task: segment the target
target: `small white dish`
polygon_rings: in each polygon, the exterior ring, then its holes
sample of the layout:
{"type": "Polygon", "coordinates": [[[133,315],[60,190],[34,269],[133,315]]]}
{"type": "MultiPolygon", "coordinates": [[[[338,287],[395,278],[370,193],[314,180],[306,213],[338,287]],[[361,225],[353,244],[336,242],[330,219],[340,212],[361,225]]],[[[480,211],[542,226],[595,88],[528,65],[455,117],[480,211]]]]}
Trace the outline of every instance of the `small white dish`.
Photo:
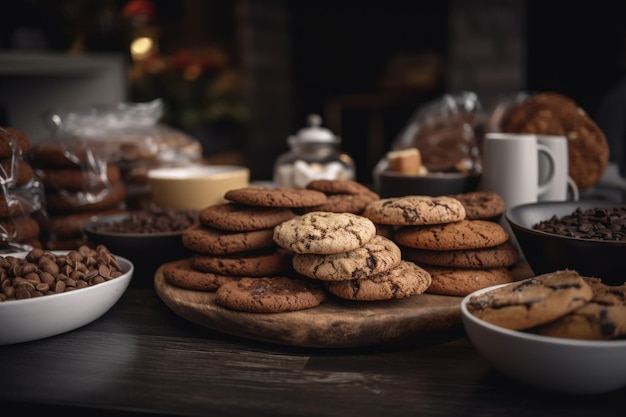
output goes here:
{"type": "Polygon", "coordinates": [[[466,296],[461,303],[462,321],[468,337],[475,348],[495,369],[514,379],[545,390],[571,394],[594,394],[608,392],[626,386],[626,340],[592,341],[543,336],[499,327],[484,321],[471,314],[466,306],[473,296],[490,291],[504,285],[499,285],[479,290],[466,296]]]}
{"type": "MultiPolygon", "coordinates": [[[[130,283],[134,270],[133,264],[125,258],[115,255],[119,265],[124,273],[120,276],[105,282],[77,290],[33,298],[0,302],[0,345],[6,345],[36,340],[64,333],[81,327],[99,318],[111,308],[121,297],[130,283]]],[[[24,257],[27,252],[9,254],[16,257],[24,257]]]]}

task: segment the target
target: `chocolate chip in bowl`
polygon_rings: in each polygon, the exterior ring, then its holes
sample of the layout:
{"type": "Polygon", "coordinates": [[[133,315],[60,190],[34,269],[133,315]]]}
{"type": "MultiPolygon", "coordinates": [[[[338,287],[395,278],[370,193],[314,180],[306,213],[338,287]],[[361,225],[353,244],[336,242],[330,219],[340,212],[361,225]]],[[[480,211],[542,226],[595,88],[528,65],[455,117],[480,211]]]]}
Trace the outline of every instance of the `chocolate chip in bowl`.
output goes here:
{"type": "Polygon", "coordinates": [[[585,276],[601,278],[607,285],[623,285],[626,281],[622,262],[626,257],[626,203],[598,200],[583,200],[562,202],[542,202],[519,205],[508,209],[505,214],[506,219],[512,230],[524,257],[535,274],[541,274],[563,269],[572,269],[585,276]]]}
{"type": "Polygon", "coordinates": [[[198,211],[191,209],[178,209],[162,208],[152,203],[145,209],[104,217],[100,217],[93,221],[86,223],[83,228],[90,244],[95,245],[105,245],[113,252],[130,259],[135,265],[135,279],[131,285],[135,287],[151,287],[154,274],[161,264],[191,256],[191,252],[182,245],[182,232],[198,220],[198,211]]]}

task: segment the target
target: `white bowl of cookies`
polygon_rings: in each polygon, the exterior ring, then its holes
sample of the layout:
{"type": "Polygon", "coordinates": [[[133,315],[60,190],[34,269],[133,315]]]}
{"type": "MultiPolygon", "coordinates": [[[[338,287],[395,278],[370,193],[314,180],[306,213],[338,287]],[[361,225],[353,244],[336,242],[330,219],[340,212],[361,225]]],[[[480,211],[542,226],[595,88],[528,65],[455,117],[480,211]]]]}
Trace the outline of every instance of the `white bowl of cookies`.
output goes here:
{"type": "Polygon", "coordinates": [[[509,377],[543,390],[572,394],[595,394],[613,391],[626,386],[626,305],[624,301],[626,285],[618,287],[605,285],[599,279],[583,277],[573,270],[560,270],[509,284],[495,286],[476,291],[463,298],[461,305],[462,321],[469,340],[478,351],[496,370],[509,377]]]}

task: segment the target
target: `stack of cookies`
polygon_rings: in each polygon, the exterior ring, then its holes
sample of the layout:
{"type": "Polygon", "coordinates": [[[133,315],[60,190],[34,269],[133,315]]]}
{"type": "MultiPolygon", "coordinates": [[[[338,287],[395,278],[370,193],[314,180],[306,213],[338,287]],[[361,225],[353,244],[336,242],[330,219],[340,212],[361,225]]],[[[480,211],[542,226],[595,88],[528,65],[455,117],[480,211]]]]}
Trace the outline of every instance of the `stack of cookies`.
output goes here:
{"type": "Polygon", "coordinates": [[[399,247],[389,239],[376,234],[376,226],[368,218],[351,213],[337,213],[325,211],[312,211],[277,225],[274,230],[274,241],[282,247],[294,253],[293,266],[296,271],[306,277],[323,283],[327,290],[334,295],[343,299],[362,301],[387,300],[409,297],[423,293],[432,282],[429,273],[414,263],[402,261],[399,247]]]}
{"type": "Polygon", "coordinates": [[[83,233],[83,225],[95,217],[119,213],[125,210],[126,188],[117,165],[102,159],[87,144],[79,142],[43,141],[33,146],[28,154],[28,158],[36,173],[43,183],[45,191],[45,202],[48,218],[42,225],[44,244],[45,248],[50,250],[73,249],[87,243],[83,233]]]}
{"type": "Polygon", "coordinates": [[[17,250],[24,250],[28,248],[41,248],[40,233],[40,226],[36,218],[41,214],[43,193],[41,185],[37,180],[32,166],[25,160],[24,156],[31,148],[30,138],[23,132],[17,129],[9,127],[0,127],[0,241],[2,246],[13,247],[17,250]]]}
{"type": "Polygon", "coordinates": [[[216,302],[233,310],[256,312],[272,312],[289,311],[313,307],[319,304],[325,297],[324,291],[293,277],[292,253],[277,245],[273,240],[274,226],[297,216],[294,210],[325,203],[327,199],[326,195],[318,191],[299,189],[275,189],[256,187],[246,187],[228,191],[225,195],[226,202],[209,206],[199,212],[198,222],[184,231],[182,237],[183,245],[194,253],[189,259],[184,259],[166,265],[163,270],[164,278],[173,285],[192,290],[216,291],[216,302]]]}
{"type": "Polygon", "coordinates": [[[432,282],[426,292],[433,294],[457,296],[464,296],[478,289],[498,284],[513,282],[513,277],[508,268],[519,260],[519,254],[516,246],[511,243],[509,233],[496,221],[504,211],[504,202],[497,194],[489,192],[474,192],[452,196],[433,197],[429,196],[409,196],[384,199],[369,203],[363,214],[375,223],[393,227],[392,238],[401,248],[403,259],[418,264],[431,275],[432,282]]]}

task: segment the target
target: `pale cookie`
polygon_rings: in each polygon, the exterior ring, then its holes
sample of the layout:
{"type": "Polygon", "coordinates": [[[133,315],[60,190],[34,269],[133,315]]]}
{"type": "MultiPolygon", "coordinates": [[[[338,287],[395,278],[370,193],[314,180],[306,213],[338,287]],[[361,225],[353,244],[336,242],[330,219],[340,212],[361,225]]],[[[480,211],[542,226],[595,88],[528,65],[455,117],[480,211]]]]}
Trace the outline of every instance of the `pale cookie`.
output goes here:
{"type": "Polygon", "coordinates": [[[338,297],[349,300],[371,301],[397,299],[406,298],[424,293],[431,284],[431,278],[428,272],[414,263],[406,261],[401,261],[397,266],[383,273],[360,279],[356,279],[344,281],[323,281],[328,291],[338,297]]]}
{"type": "Polygon", "coordinates": [[[190,259],[183,259],[164,264],[161,268],[162,273],[167,282],[177,287],[197,291],[215,291],[223,284],[241,279],[239,277],[222,275],[199,271],[193,268],[190,259]]]}
{"type": "Polygon", "coordinates": [[[464,297],[477,290],[500,284],[506,284],[514,281],[513,277],[507,268],[503,267],[478,269],[460,268],[451,268],[422,265],[431,275],[432,283],[426,292],[432,294],[464,297]]]}
{"type": "Polygon", "coordinates": [[[285,249],[276,247],[269,249],[244,252],[228,255],[216,255],[196,254],[192,256],[191,261],[193,268],[200,271],[223,275],[257,277],[278,275],[290,271],[293,254],[285,249]]]}
{"type": "Polygon", "coordinates": [[[222,285],[216,292],[216,303],[228,309],[254,313],[276,313],[300,310],[316,307],[326,299],[326,293],[319,283],[313,280],[287,277],[264,277],[260,278],[243,278],[238,281],[222,285]]]}
{"type": "Polygon", "coordinates": [[[365,246],[376,234],[376,227],[370,220],[364,217],[350,213],[310,212],[282,223],[274,228],[273,240],[276,244],[295,253],[304,254],[308,253],[317,254],[335,254],[349,251],[365,246]]]}
{"type": "Polygon", "coordinates": [[[488,268],[509,267],[517,263],[520,257],[519,251],[515,245],[508,241],[504,243],[496,246],[484,248],[457,250],[430,250],[402,247],[403,258],[421,264],[444,267],[481,269],[488,268]]]}
{"type": "Polygon", "coordinates": [[[301,274],[310,278],[326,281],[340,281],[354,279],[360,279],[385,272],[398,265],[401,260],[401,250],[392,240],[376,234],[365,246],[351,251],[329,255],[307,254],[295,254],[292,261],[294,269],[301,274]]]}
{"type": "Polygon", "coordinates": [[[272,228],[277,225],[296,216],[296,215],[290,208],[272,207],[264,207],[244,205],[230,202],[213,204],[203,209],[199,213],[199,220],[203,225],[220,230],[233,231],[248,231],[272,228]]]}
{"type": "Polygon", "coordinates": [[[188,249],[198,253],[214,255],[222,255],[255,250],[276,246],[273,241],[273,228],[242,232],[232,232],[222,231],[204,226],[198,222],[184,230],[182,234],[182,244],[188,249]]]}
{"type": "Polygon", "coordinates": [[[492,324],[514,330],[525,330],[555,320],[581,307],[589,302],[594,294],[590,285],[574,270],[560,270],[509,284],[499,288],[472,297],[467,304],[468,311],[475,316],[492,324]]]}
{"type": "Polygon", "coordinates": [[[548,336],[575,339],[598,340],[606,340],[626,337],[626,284],[619,286],[610,286],[603,284],[598,278],[591,278],[586,281],[591,285],[593,292],[593,297],[589,303],[554,321],[539,326],[530,330],[535,333],[548,336]]]}
{"type": "Polygon", "coordinates": [[[378,224],[395,225],[399,226],[408,225],[424,225],[446,223],[459,221],[465,219],[466,214],[462,203],[458,200],[454,198],[445,196],[436,197],[426,196],[417,196],[413,196],[395,197],[377,200],[368,204],[363,211],[363,215],[378,224]]]}
{"type": "Polygon", "coordinates": [[[509,237],[509,233],[498,223],[485,220],[464,220],[456,222],[418,227],[403,227],[397,230],[394,235],[394,240],[400,245],[412,248],[432,250],[458,250],[484,248],[500,245],[508,241],[509,237]]]}

